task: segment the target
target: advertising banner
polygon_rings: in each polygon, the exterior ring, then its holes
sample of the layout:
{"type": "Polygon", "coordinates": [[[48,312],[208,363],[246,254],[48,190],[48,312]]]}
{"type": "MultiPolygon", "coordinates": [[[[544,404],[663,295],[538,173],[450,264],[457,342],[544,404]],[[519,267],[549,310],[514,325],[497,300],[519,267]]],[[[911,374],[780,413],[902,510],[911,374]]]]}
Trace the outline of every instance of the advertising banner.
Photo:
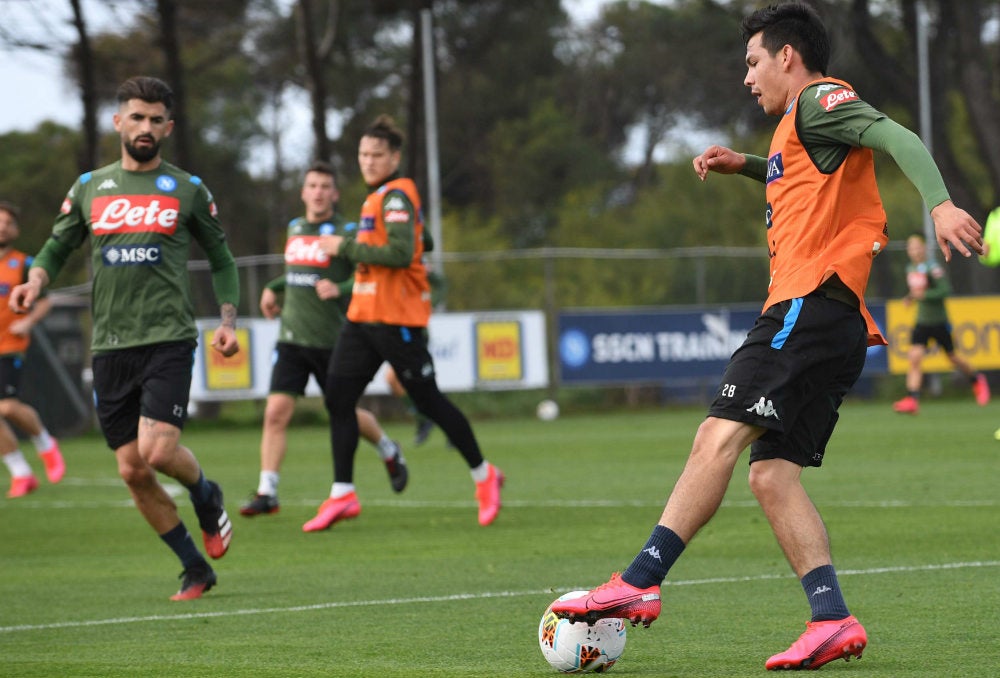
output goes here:
{"type": "MultiPolygon", "coordinates": [[[[946,302],[956,353],[966,359],[975,370],[1000,370],[1000,296],[979,296],[974,297],[951,297],[946,302]]],[[[889,346],[888,371],[893,374],[905,374],[908,365],[907,354],[916,314],[916,304],[907,304],[900,300],[892,300],[887,303],[887,321],[889,346]]],[[[944,353],[933,341],[922,364],[925,372],[949,372],[954,369],[944,353]]]]}
{"type": "MultiPolygon", "coordinates": [[[[558,324],[558,350],[561,384],[617,384],[635,382],[667,382],[672,380],[717,378],[721,376],[733,351],[741,345],[760,313],[760,306],[741,305],[737,307],[724,306],[657,310],[611,310],[565,313],[560,314],[558,324]]],[[[886,352],[884,347],[871,347],[866,362],[865,373],[884,373],[886,369],[886,352]]],[[[881,304],[872,304],[869,308],[880,327],[885,327],[885,309],[881,304]]]]}
{"type": "MultiPolygon", "coordinates": [[[[432,315],[428,330],[430,351],[434,360],[438,386],[443,391],[462,391],[541,388],[548,386],[549,375],[544,314],[540,310],[480,313],[437,313],[432,315]]],[[[218,319],[200,319],[198,323],[200,333],[199,346],[196,352],[191,394],[191,401],[211,401],[266,398],[269,388],[275,343],[278,337],[279,320],[257,319],[241,321],[236,331],[242,350],[231,358],[224,358],[210,347],[211,336],[218,325],[218,319]]],[[[389,394],[382,367],[365,392],[370,395],[389,394]]],[[[320,396],[319,385],[310,379],[306,395],[320,396]]]]}

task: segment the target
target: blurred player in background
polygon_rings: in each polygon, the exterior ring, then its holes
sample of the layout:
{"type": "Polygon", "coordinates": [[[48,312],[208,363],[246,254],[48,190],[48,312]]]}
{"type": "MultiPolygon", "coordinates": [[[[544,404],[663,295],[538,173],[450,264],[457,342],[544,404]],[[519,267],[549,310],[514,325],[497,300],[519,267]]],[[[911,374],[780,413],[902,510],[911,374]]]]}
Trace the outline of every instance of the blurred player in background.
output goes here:
{"type": "MultiPolygon", "coordinates": [[[[258,489],[252,498],[241,507],[240,514],[249,517],[277,512],[280,507],[277,494],[281,466],[287,450],[287,430],[296,406],[296,398],[304,394],[311,374],[323,389],[331,355],[344,320],[353,281],[351,263],[341,257],[330,257],[318,247],[318,238],[343,232],[355,227],[347,222],[336,209],[339,195],[332,166],[319,160],[311,165],[305,175],[300,196],[305,207],[305,216],[293,219],[288,225],[285,252],[285,273],[264,286],[260,299],[260,308],[266,319],[281,318],[278,341],[275,348],[269,395],[266,402],[260,451],[261,467],[258,489]],[[283,304],[279,305],[279,293],[284,293],[283,304]]],[[[386,466],[393,490],[400,493],[406,486],[408,474],[399,446],[386,435],[372,412],[359,408],[356,412],[361,435],[375,446],[386,466]]]]}
{"type": "MultiPolygon", "coordinates": [[[[43,425],[36,410],[19,399],[19,387],[26,354],[31,338],[31,328],[47,315],[51,307],[51,301],[43,295],[28,313],[15,314],[5,302],[0,309],[0,455],[11,476],[11,484],[7,494],[8,498],[22,497],[38,488],[38,481],[19,447],[18,439],[10,423],[29,436],[44,465],[48,481],[58,484],[65,472],[65,465],[57,442],[43,425]]],[[[19,210],[14,204],[0,200],[0,295],[7,297],[12,289],[25,281],[33,259],[12,246],[19,235],[19,210]]]]}
{"type": "Polygon", "coordinates": [[[715,144],[693,159],[694,172],[704,181],[711,172],[746,175],[765,184],[767,237],[771,277],[763,311],[742,345],[733,353],[707,417],[698,429],[688,460],[668,499],[657,525],[628,568],[585,596],[552,604],[552,610],[561,617],[592,622],[601,618],[625,618],[648,625],[661,614],[661,584],[686,547],[720,506],[740,455],[750,446],[749,485],[803,590],[812,613],[805,631],[788,649],[765,660],[766,670],[814,669],[838,658],[861,657],[868,635],[846,605],[832,561],[826,529],[800,478],[804,468],[821,466],[841,402],[862,372],[868,345],[886,344],[863,300],[873,260],[888,242],[886,219],[877,188],[872,148],[891,154],[918,189],[933,217],[938,243],[950,258],[949,243],[966,256],[983,251],[979,225],[965,212],[953,205],[933,160],[918,137],[862,101],[848,83],[826,76],[830,47],[827,30],[814,9],[796,1],[759,9],[744,19],[746,85],[765,113],[780,118],[767,157],[746,155],[715,144]]]}
{"type": "Polygon", "coordinates": [[[371,192],[362,207],[357,234],[353,237],[333,235],[321,239],[325,251],[332,256],[341,255],[355,264],[355,282],[346,322],[337,344],[328,373],[325,393],[330,419],[335,478],[329,496],[302,529],[309,532],[327,529],[338,521],[358,516],[361,509],[353,482],[354,460],[359,437],[355,405],[383,362],[389,362],[418,410],[437,424],[464,457],[475,483],[480,525],[490,525],[499,513],[502,472],[484,459],[467,418],[438,389],[432,357],[428,351],[426,330],[431,310],[430,287],[422,260],[424,227],[420,199],[414,181],[398,176],[403,136],[391,119],[383,115],[365,130],[359,145],[358,157],[361,173],[371,192]]]}
{"type": "Polygon", "coordinates": [[[171,600],[197,599],[216,584],[216,574],[199,551],[181,519],[176,504],[158,480],[158,471],[176,480],[188,489],[202,532],[205,549],[211,558],[221,558],[229,549],[232,528],[219,486],[206,478],[194,453],[179,443],[186,417],[197,336],[187,265],[193,240],[203,248],[211,265],[213,290],[220,307],[221,323],[212,336],[211,347],[225,357],[239,351],[235,328],[239,289],[238,271],[221,227],[213,197],[201,180],[162,160],[159,147],[172,130],[173,93],[167,84],[156,78],[140,76],[127,79],[117,90],[118,107],[112,119],[121,141],[121,160],[79,176],[64,200],[50,236],[30,268],[27,281],[11,291],[10,308],[27,313],[47,286],[58,275],[70,254],[89,239],[92,261],[93,370],[96,411],[105,441],[115,453],[119,471],[139,512],[183,564],[181,588],[171,600]]]}
{"type": "Polygon", "coordinates": [[[908,293],[904,300],[907,305],[917,302],[917,314],[911,337],[911,343],[908,353],[909,366],[906,376],[907,395],[893,404],[894,411],[901,413],[917,414],[923,379],[922,363],[932,340],[940,347],[954,367],[969,380],[976,402],[983,407],[989,403],[990,389],[985,375],[974,370],[967,361],[956,353],[946,307],[946,299],[951,293],[951,287],[943,267],[934,261],[928,261],[927,245],[922,235],[915,234],[908,238],[906,244],[909,261],[906,271],[908,293]]]}

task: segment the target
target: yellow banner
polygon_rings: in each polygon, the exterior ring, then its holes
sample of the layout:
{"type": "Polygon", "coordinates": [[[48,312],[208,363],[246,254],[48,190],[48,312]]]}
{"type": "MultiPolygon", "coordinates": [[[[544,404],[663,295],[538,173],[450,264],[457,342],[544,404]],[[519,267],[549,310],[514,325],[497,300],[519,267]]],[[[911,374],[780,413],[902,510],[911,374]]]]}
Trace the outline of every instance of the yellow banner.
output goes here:
{"type": "MultiPolygon", "coordinates": [[[[975,297],[953,297],[947,300],[946,304],[952,328],[952,335],[956,354],[965,358],[975,370],[1000,369],[1000,296],[980,296],[975,297]]],[[[906,372],[908,365],[907,355],[916,314],[916,304],[906,304],[899,300],[890,300],[886,306],[889,373],[902,374],[906,372]]],[[[954,369],[944,353],[935,343],[931,342],[922,366],[925,372],[949,372],[954,369]]]]}
{"type": "Polygon", "coordinates": [[[523,375],[521,333],[521,323],[516,321],[480,321],[475,324],[477,360],[477,380],[482,381],[514,381],[521,380],[523,375]]]}
{"type": "Polygon", "coordinates": [[[240,349],[235,355],[227,358],[211,347],[214,331],[210,330],[205,331],[201,344],[205,369],[205,383],[207,391],[251,389],[253,384],[251,364],[251,345],[249,329],[239,327],[235,330],[240,349]]]}

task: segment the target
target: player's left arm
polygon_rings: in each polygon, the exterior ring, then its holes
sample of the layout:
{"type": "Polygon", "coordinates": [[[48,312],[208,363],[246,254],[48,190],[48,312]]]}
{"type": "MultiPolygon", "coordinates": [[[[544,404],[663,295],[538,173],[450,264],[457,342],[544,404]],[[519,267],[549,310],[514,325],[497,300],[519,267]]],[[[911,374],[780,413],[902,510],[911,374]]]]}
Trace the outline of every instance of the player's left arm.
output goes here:
{"type": "Polygon", "coordinates": [[[884,118],[867,127],[861,138],[863,145],[886,153],[892,157],[903,172],[920,193],[931,214],[935,227],[936,239],[946,261],[950,261],[951,254],[950,245],[967,257],[983,253],[982,227],[965,211],[953,204],[938,168],[931,155],[916,134],[888,118],[884,118]]]}
{"type": "Polygon", "coordinates": [[[239,346],[235,331],[237,312],[240,295],[238,269],[234,258],[229,248],[217,216],[217,212],[211,194],[205,186],[200,183],[194,197],[195,202],[189,227],[193,236],[205,252],[209,262],[214,294],[220,308],[220,324],[213,336],[212,346],[226,357],[230,356],[238,352],[239,346]]]}

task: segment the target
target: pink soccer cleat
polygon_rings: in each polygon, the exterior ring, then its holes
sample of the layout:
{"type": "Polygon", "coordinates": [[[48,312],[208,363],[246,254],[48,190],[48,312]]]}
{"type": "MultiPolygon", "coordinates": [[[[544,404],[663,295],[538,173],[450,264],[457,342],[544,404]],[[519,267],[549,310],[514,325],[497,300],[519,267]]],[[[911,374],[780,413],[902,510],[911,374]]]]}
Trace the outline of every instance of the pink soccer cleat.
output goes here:
{"type": "Polygon", "coordinates": [[[915,398],[911,396],[907,396],[893,403],[894,412],[908,414],[917,414],[919,411],[919,401],[915,398]]]}
{"type": "Polygon", "coordinates": [[[479,506],[478,519],[480,525],[486,526],[491,524],[497,516],[501,507],[500,490],[504,484],[505,478],[502,472],[490,463],[487,477],[484,481],[476,483],[476,495],[479,506]]]}
{"type": "Polygon", "coordinates": [[[353,518],[359,515],[361,511],[361,507],[355,492],[351,492],[341,498],[328,498],[321,504],[315,517],[304,524],[302,528],[304,532],[312,532],[326,530],[339,521],[353,518]]]}
{"type": "Polygon", "coordinates": [[[582,621],[592,624],[602,618],[617,618],[628,619],[634,627],[641,622],[646,628],[658,618],[661,609],[660,586],[654,586],[644,589],[639,589],[623,581],[616,571],[608,582],[592,590],[588,595],[577,598],[556,601],[552,605],[552,610],[557,616],[568,619],[573,622],[582,621]]]}
{"type": "Polygon", "coordinates": [[[18,498],[27,495],[35,490],[39,487],[39,483],[35,475],[12,478],[10,488],[7,494],[7,498],[18,498]]]}
{"type": "Polygon", "coordinates": [[[974,395],[977,403],[981,406],[986,406],[989,402],[991,394],[988,382],[984,374],[980,373],[973,384],[972,389],[974,395]]]}
{"type": "Polygon", "coordinates": [[[54,484],[60,482],[64,475],[65,471],[65,464],[57,442],[54,439],[51,448],[39,454],[44,464],[48,480],[54,484]]]}
{"type": "Polygon", "coordinates": [[[816,669],[836,659],[843,658],[848,661],[852,655],[860,659],[867,643],[866,631],[853,615],[841,620],[813,622],[807,622],[807,629],[789,649],[768,659],[765,665],[767,670],[787,670],[816,669]]]}

